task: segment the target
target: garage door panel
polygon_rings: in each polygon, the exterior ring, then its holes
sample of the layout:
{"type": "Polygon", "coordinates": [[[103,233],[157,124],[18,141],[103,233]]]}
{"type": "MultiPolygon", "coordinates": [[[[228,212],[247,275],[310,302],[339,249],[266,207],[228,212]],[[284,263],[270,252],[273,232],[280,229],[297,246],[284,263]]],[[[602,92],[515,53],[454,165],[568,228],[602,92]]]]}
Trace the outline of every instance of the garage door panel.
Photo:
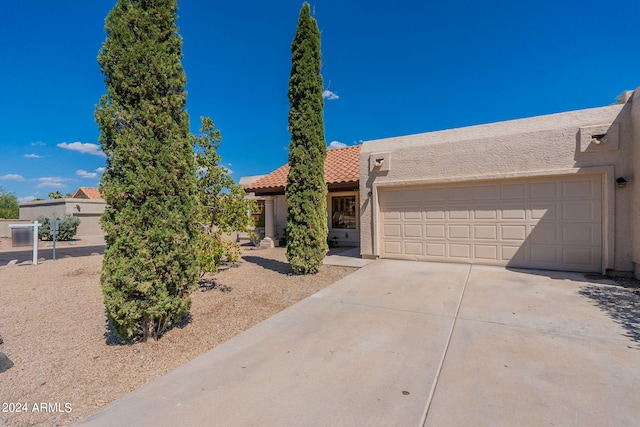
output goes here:
{"type": "Polygon", "coordinates": [[[435,210],[427,208],[425,214],[426,219],[429,220],[443,220],[446,218],[445,211],[443,210],[435,210]]]}
{"type": "Polygon", "coordinates": [[[501,200],[520,199],[524,199],[526,196],[526,185],[523,183],[516,184],[501,184],[501,200]]]}
{"type": "Polygon", "coordinates": [[[534,226],[530,234],[530,239],[532,243],[537,244],[558,244],[560,240],[559,238],[560,234],[559,228],[561,228],[556,224],[542,224],[542,223],[534,226]]]}
{"type": "Polygon", "coordinates": [[[403,212],[402,217],[403,221],[420,221],[423,219],[423,215],[422,211],[406,211],[408,212],[403,212]]]}
{"type": "Polygon", "coordinates": [[[563,262],[569,264],[589,266],[593,261],[592,256],[592,252],[588,248],[574,247],[566,247],[562,248],[562,252],[563,262]]]}
{"type": "Polygon", "coordinates": [[[426,251],[425,255],[428,257],[440,258],[444,259],[446,255],[446,246],[444,243],[440,243],[426,242],[426,251]]]}
{"type": "Polygon", "coordinates": [[[535,220],[539,220],[543,219],[548,220],[554,220],[559,219],[558,213],[561,212],[557,203],[553,203],[541,204],[535,203],[531,205],[530,213],[531,211],[531,219],[535,220]]]}
{"type": "Polygon", "coordinates": [[[592,180],[575,179],[573,180],[569,180],[563,183],[563,190],[562,194],[563,198],[571,198],[582,199],[594,197],[600,197],[601,186],[595,186],[592,180]]]}
{"type": "Polygon", "coordinates": [[[503,240],[511,240],[524,241],[526,237],[527,233],[527,229],[526,225],[500,225],[501,232],[501,236],[503,240]]]}
{"type": "Polygon", "coordinates": [[[443,202],[447,200],[448,193],[446,189],[442,188],[434,187],[429,188],[424,188],[424,198],[423,200],[431,202],[443,202]]]}
{"type": "Polygon", "coordinates": [[[449,251],[450,249],[449,255],[451,258],[464,259],[469,259],[471,255],[471,244],[455,244],[453,243],[449,245],[449,251]]]}
{"type": "Polygon", "coordinates": [[[402,226],[399,224],[385,224],[383,227],[383,237],[388,238],[398,238],[401,236],[401,232],[402,226]]]}
{"type": "Polygon", "coordinates": [[[500,218],[503,220],[522,220],[526,219],[526,214],[527,210],[525,206],[508,206],[501,209],[501,213],[500,218]]]}
{"type": "Polygon", "coordinates": [[[396,189],[380,189],[381,233],[380,256],[387,257],[476,263],[520,267],[586,271],[600,271],[602,263],[602,184],[600,175],[492,181],[470,185],[452,184],[396,189]]]}
{"type": "Polygon", "coordinates": [[[496,220],[498,216],[498,214],[494,207],[485,207],[487,208],[483,208],[475,209],[473,212],[473,219],[478,221],[483,220],[496,220]]]}
{"type": "Polygon", "coordinates": [[[556,182],[541,182],[539,183],[532,183],[530,186],[530,199],[557,199],[559,195],[559,184],[556,182]]]}
{"type": "Polygon", "coordinates": [[[552,245],[532,245],[530,248],[530,256],[532,264],[555,264],[560,262],[557,247],[552,245]]]}
{"type": "Polygon", "coordinates": [[[468,187],[454,187],[449,190],[448,195],[448,200],[453,201],[468,201],[472,200],[473,189],[468,187]]]}
{"type": "Polygon", "coordinates": [[[442,239],[446,238],[446,226],[443,224],[438,224],[434,225],[426,225],[426,237],[429,239],[442,239]]]}
{"type": "Polygon", "coordinates": [[[448,235],[450,239],[464,239],[468,240],[470,237],[470,225],[449,225],[448,230],[448,235]]]}
{"type": "Polygon", "coordinates": [[[385,221],[400,220],[401,218],[401,212],[399,211],[390,210],[388,211],[382,212],[382,220],[385,221]]]}
{"type": "Polygon", "coordinates": [[[499,187],[498,185],[479,185],[473,188],[473,196],[474,200],[483,201],[496,201],[498,197],[499,187]]]}
{"type": "Polygon", "coordinates": [[[498,237],[498,225],[474,225],[474,238],[477,240],[481,240],[485,239],[492,240],[496,240],[498,237]]]}
{"type": "Polygon", "coordinates": [[[523,263],[527,258],[524,251],[521,247],[517,246],[513,246],[501,245],[501,261],[507,261],[519,263],[523,263]]]}
{"type": "Polygon", "coordinates": [[[414,189],[412,190],[406,190],[403,200],[405,202],[415,202],[419,203],[425,199],[425,191],[422,189],[414,189]]]}
{"type": "Polygon", "coordinates": [[[566,202],[563,207],[562,219],[569,221],[600,221],[601,213],[601,208],[590,201],[577,201],[575,202],[566,202]]]}
{"type": "Polygon", "coordinates": [[[474,246],[474,257],[475,259],[491,261],[499,261],[498,254],[498,245],[484,245],[478,244],[474,246]]]}
{"type": "Polygon", "coordinates": [[[401,247],[401,243],[398,241],[385,241],[383,246],[384,252],[388,255],[402,255],[401,247]]]}
{"type": "Polygon", "coordinates": [[[423,237],[422,233],[423,227],[421,224],[406,224],[403,228],[403,236],[406,238],[421,238],[423,237]]]}
{"type": "Polygon", "coordinates": [[[422,256],[423,254],[423,249],[422,251],[423,244],[420,242],[405,242],[404,249],[406,255],[422,256]]]}
{"type": "Polygon", "coordinates": [[[563,241],[569,241],[573,244],[592,246],[598,245],[601,240],[601,227],[596,227],[592,224],[585,224],[576,223],[563,225],[561,227],[563,237],[563,241]]]}
{"type": "Polygon", "coordinates": [[[469,220],[471,215],[469,211],[465,209],[457,209],[455,208],[450,211],[449,212],[449,220],[469,220]]]}

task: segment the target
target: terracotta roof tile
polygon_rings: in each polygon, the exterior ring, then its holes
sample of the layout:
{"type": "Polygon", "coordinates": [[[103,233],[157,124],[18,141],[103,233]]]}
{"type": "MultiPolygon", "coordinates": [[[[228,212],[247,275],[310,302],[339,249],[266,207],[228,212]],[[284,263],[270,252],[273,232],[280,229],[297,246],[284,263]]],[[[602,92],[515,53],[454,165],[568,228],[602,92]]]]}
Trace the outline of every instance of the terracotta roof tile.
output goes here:
{"type": "MultiPolygon", "coordinates": [[[[325,164],[324,173],[325,179],[329,187],[333,185],[359,182],[359,157],[361,145],[356,145],[343,148],[328,149],[325,164]]],[[[255,192],[256,194],[267,193],[274,193],[283,192],[286,185],[289,168],[288,164],[282,166],[269,174],[254,182],[244,189],[248,192],[255,192]]]]}
{"type": "Polygon", "coordinates": [[[96,200],[102,200],[103,198],[97,188],[84,187],[80,187],[73,196],[73,198],[78,198],[96,200]]]}

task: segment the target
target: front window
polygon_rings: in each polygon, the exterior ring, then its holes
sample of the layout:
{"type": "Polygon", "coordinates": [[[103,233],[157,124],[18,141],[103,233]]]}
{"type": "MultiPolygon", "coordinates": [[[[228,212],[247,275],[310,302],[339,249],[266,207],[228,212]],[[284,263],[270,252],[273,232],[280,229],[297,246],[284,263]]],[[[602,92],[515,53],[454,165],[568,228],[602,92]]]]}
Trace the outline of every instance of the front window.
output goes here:
{"type": "Polygon", "coordinates": [[[257,227],[265,227],[265,200],[256,200],[258,206],[258,210],[255,212],[251,212],[251,216],[253,220],[253,225],[257,227]]]}
{"type": "Polygon", "coordinates": [[[342,196],[340,197],[332,197],[332,228],[345,229],[356,229],[356,196],[342,196]]]}

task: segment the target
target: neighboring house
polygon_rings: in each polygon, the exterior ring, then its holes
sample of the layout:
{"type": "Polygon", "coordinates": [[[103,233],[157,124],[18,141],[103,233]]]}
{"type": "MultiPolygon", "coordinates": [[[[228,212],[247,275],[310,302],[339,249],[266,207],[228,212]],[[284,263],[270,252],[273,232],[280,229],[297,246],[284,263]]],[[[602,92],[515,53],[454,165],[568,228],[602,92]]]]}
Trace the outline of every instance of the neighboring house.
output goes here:
{"type": "Polygon", "coordinates": [[[77,198],[95,200],[104,200],[98,188],[84,187],[80,187],[72,197],[73,198],[77,198]]]}
{"type": "MultiPolygon", "coordinates": [[[[328,188],[327,205],[327,219],[330,238],[340,245],[347,246],[358,246],[360,239],[359,215],[360,197],[358,192],[360,175],[359,166],[359,156],[362,145],[327,150],[324,173],[328,188]]],[[[267,175],[259,177],[245,177],[240,180],[249,197],[256,199],[260,208],[260,212],[254,214],[256,226],[264,228],[265,237],[273,239],[276,244],[284,236],[287,216],[287,205],[284,191],[286,186],[289,169],[289,165],[285,165],[267,175]]]]}
{"type": "MultiPolygon", "coordinates": [[[[336,236],[342,244],[360,244],[362,257],[469,263],[513,267],[592,272],[625,272],[640,277],[640,183],[636,182],[640,176],[640,89],[625,92],[619,104],[604,107],[365,142],[363,145],[328,151],[324,176],[329,186],[327,218],[331,237],[336,236]]],[[[286,222],[286,202],[283,197],[288,167],[284,166],[246,186],[263,204],[266,235],[276,239],[283,235],[286,222]]]]}
{"type": "Polygon", "coordinates": [[[97,188],[80,187],[74,194],[72,198],[53,199],[28,202],[20,204],[20,219],[32,220],[42,215],[50,217],[57,215],[61,216],[68,215],[72,215],[77,217],[81,220],[75,237],[79,238],[102,236],[105,235],[99,223],[100,216],[106,207],[106,203],[101,197],[97,188]]]}

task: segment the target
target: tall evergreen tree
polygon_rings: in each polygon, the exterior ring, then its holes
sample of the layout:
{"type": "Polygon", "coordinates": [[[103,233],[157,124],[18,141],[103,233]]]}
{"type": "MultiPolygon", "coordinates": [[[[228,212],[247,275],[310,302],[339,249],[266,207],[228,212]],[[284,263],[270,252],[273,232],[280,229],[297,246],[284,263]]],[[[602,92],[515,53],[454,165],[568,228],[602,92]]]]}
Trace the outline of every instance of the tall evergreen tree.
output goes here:
{"type": "Polygon", "coordinates": [[[292,56],[292,67],[290,76],[288,96],[290,101],[289,128],[291,135],[289,158],[290,171],[285,193],[288,205],[287,232],[287,258],[295,274],[317,273],[327,250],[327,220],[326,205],[327,187],[324,178],[324,161],[326,157],[326,144],[324,135],[323,112],[324,101],[322,95],[323,88],[322,77],[320,73],[321,65],[320,34],[316,21],[310,14],[309,4],[305,2],[300,11],[296,34],[291,46],[292,56]]]}
{"type": "Polygon", "coordinates": [[[140,333],[145,341],[150,337],[157,339],[165,327],[189,313],[191,303],[189,293],[197,284],[196,241],[197,229],[193,219],[197,209],[196,178],[188,116],[185,110],[186,94],[186,77],[181,64],[182,42],[176,24],[177,0],[119,0],[105,20],[106,39],[99,54],[98,61],[105,78],[107,93],[101,99],[95,115],[101,131],[100,141],[107,158],[107,165],[100,187],[108,206],[101,219],[107,242],[101,276],[105,306],[116,333],[123,339],[129,339],[140,333]]]}

